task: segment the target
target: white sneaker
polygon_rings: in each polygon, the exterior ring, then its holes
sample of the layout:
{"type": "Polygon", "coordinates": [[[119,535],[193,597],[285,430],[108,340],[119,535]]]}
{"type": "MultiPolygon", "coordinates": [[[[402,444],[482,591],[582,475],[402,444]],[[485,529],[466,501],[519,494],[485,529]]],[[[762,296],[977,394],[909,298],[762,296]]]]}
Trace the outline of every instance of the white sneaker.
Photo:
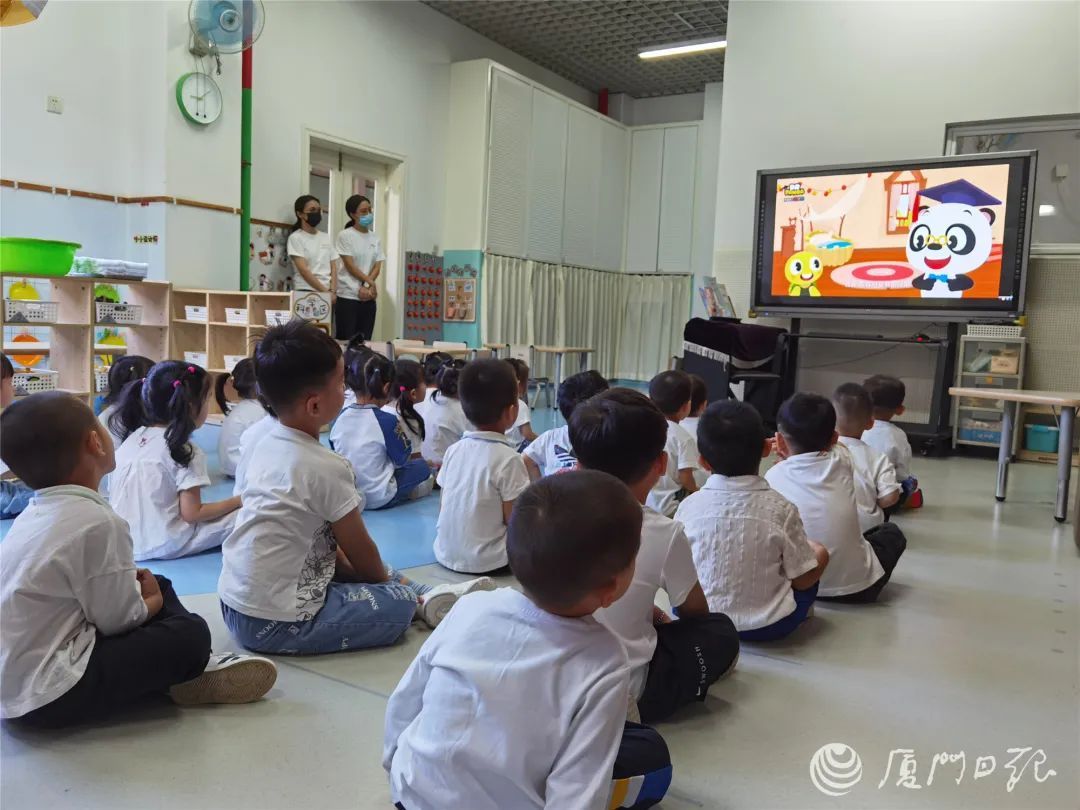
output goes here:
{"type": "Polygon", "coordinates": [[[440,585],[433,588],[422,596],[423,603],[418,606],[419,618],[426,624],[433,629],[442,621],[459,598],[469,593],[477,591],[491,591],[497,588],[496,583],[488,577],[480,577],[461,583],[440,585]]]}
{"type": "Polygon", "coordinates": [[[198,677],[170,688],[170,698],[179,705],[190,705],[220,703],[234,704],[252,702],[262,697],[273,687],[277,676],[276,665],[267,658],[230,652],[211,655],[204,672],[198,677]]]}

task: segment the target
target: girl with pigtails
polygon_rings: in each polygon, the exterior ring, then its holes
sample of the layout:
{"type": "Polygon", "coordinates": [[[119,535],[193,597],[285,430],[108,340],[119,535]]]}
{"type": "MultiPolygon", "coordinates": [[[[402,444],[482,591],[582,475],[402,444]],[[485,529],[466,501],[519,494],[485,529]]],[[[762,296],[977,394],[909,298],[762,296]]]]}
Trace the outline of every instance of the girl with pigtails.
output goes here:
{"type": "Polygon", "coordinates": [[[232,529],[239,496],[205,504],[200,489],[211,484],[205,452],[191,441],[192,433],[206,421],[212,389],[211,378],[202,367],[180,361],[165,361],[155,364],[144,378],[126,384],[109,425],[124,442],[116,451],[116,465],[109,487],[111,507],[130,524],[136,560],[179,558],[220,546],[232,529]]]}
{"type": "Polygon", "coordinates": [[[397,378],[395,366],[390,360],[375,352],[349,352],[345,375],[346,386],[355,394],[355,403],[344,408],[331,428],[330,441],[332,449],[351,463],[358,491],[363,495],[366,509],[387,508],[431,493],[434,484],[429,466],[422,459],[412,459],[413,448],[397,416],[382,409],[391,397],[397,378]]]}

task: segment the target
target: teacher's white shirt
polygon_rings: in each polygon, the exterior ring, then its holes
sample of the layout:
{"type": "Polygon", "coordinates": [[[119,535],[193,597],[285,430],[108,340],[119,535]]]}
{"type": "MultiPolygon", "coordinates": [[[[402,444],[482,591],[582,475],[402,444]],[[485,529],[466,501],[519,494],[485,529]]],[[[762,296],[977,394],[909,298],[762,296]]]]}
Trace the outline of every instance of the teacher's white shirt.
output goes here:
{"type": "MultiPolygon", "coordinates": [[[[290,257],[299,257],[306,261],[309,272],[329,291],[332,274],[331,265],[340,258],[330,241],[329,235],[318,231],[310,234],[299,228],[288,237],[287,250],[290,257]]],[[[293,279],[294,289],[298,291],[309,291],[313,289],[297,269],[293,279]]]]}
{"type": "MultiPolygon", "coordinates": [[[[385,261],[385,254],[377,236],[371,231],[364,233],[352,226],[341,231],[337,237],[335,253],[352,257],[359,270],[366,275],[370,273],[376,263],[385,261]]],[[[358,300],[361,282],[350,273],[343,265],[339,270],[337,294],[342,298],[358,300]]]]}

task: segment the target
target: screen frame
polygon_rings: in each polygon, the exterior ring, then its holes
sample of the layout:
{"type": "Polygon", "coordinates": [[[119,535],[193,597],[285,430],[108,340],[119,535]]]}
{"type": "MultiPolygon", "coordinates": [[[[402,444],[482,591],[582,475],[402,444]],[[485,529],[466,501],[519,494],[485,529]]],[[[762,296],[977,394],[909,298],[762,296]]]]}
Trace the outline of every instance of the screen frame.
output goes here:
{"type": "Polygon", "coordinates": [[[932,321],[990,321],[1017,320],[1024,312],[1032,224],[1034,191],[1037,171],[1037,149],[983,154],[936,156],[920,159],[839,164],[821,164],[812,166],[759,170],[756,174],[752,264],[751,269],[751,317],[835,317],[859,319],[888,317],[928,319],[932,321]],[[775,235],[775,213],[769,228],[765,228],[766,202],[763,192],[765,178],[772,178],[770,188],[775,188],[776,178],[810,174],[823,175],[939,168],[948,166],[998,163],[1020,159],[1026,177],[1022,176],[1018,202],[1018,255],[1011,258],[1019,268],[1018,293],[1008,305],[999,309],[985,308],[898,306],[886,301],[880,306],[868,306],[864,304],[822,306],[766,302],[761,297],[771,281],[773,242],[775,235]],[[769,250],[762,251],[762,241],[768,231],[769,250]],[[764,281],[766,267],[769,272],[769,281],[764,281]]]}

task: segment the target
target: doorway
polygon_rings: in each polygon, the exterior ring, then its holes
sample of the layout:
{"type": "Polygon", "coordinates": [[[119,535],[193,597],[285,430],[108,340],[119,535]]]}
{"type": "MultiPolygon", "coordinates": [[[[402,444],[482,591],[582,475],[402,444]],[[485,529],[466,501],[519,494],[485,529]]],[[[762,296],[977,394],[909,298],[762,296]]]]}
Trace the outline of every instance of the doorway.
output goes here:
{"type": "Polygon", "coordinates": [[[379,239],[386,257],[378,282],[378,304],[373,340],[386,341],[402,335],[403,309],[400,304],[404,287],[403,273],[402,192],[404,185],[404,161],[402,157],[322,134],[308,131],[307,135],[306,154],[308,165],[306,192],[317,196],[323,204],[323,221],[319,227],[333,239],[350,223],[345,210],[346,199],[355,194],[366,196],[371,201],[374,218],[373,230],[379,239]]]}

